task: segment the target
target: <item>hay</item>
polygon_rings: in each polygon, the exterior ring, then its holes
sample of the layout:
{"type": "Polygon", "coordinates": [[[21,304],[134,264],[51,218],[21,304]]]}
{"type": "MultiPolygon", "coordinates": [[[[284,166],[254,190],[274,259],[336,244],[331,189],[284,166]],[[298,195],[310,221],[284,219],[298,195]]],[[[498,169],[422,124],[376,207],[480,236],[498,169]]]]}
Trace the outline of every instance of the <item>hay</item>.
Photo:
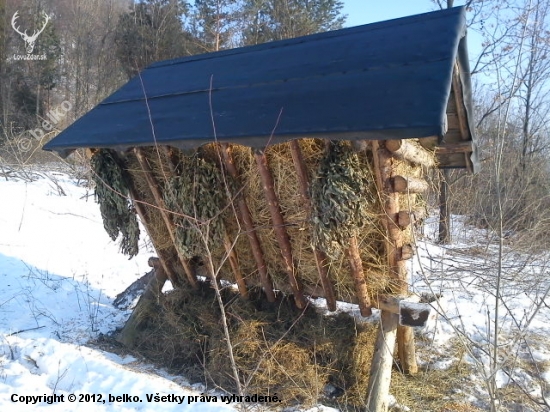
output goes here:
{"type": "MultiPolygon", "coordinates": [[[[372,169],[372,152],[354,153],[348,143],[337,143],[328,154],[326,142],[319,139],[300,139],[299,143],[312,189],[313,216],[309,216],[301,198],[299,183],[288,142],[267,147],[265,152],[274,181],[274,185],[291,243],[296,276],[306,291],[320,290],[320,281],[312,246],[316,244],[329,255],[328,276],[334,286],[337,300],[355,302],[355,288],[346,254],[340,252],[353,233],[357,238],[370,297],[393,290],[389,277],[385,249],[384,214],[380,196],[376,191],[372,169]],[[334,188],[344,189],[345,196],[333,196],[333,208],[326,201],[334,188]],[[338,170],[330,172],[331,164],[341,162],[338,170]]],[[[206,240],[215,268],[223,279],[235,282],[228,263],[222,265],[227,252],[220,238],[220,230],[210,230],[208,239],[192,233],[216,216],[223,217],[218,222],[225,227],[231,241],[235,240],[235,249],[242,274],[249,286],[261,284],[247,237],[240,226],[230,198],[242,193],[248,204],[269,272],[276,289],[288,291],[288,278],[283,266],[280,248],[275,235],[268,206],[254,156],[250,147],[231,145],[235,165],[240,178],[238,183],[230,180],[221,165],[219,145],[209,144],[185,154],[177,149],[170,148],[172,160],[177,159],[178,164],[170,165],[165,153],[154,148],[142,148],[178,227],[176,234],[181,252],[187,259],[195,256],[204,257],[206,240]],[[170,182],[186,180],[194,189],[185,191],[180,183],[178,191],[187,199],[170,200],[170,182]],[[199,194],[192,182],[206,178],[215,196],[210,198],[205,186],[199,194]],[[177,217],[183,212],[197,218],[186,221],[177,217]],[[206,213],[196,213],[205,204],[206,213]]],[[[173,249],[168,231],[158,210],[147,207],[152,239],[157,248],[173,249]]],[[[154,203],[142,170],[136,160],[130,155],[128,169],[140,194],[147,202],[154,203]]],[[[396,159],[394,163],[394,174],[419,177],[423,173],[421,168],[396,159]]],[[[423,202],[421,196],[413,194],[399,197],[402,210],[414,209],[423,202]]],[[[404,243],[413,243],[412,228],[403,230],[404,243]]]]}
{"type": "MultiPolygon", "coordinates": [[[[369,324],[356,324],[353,318],[345,314],[325,317],[309,306],[304,312],[297,309],[292,299],[283,298],[273,304],[266,304],[261,293],[256,290],[251,291],[251,301],[237,299],[237,294],[225,288],[223,293],[235,358],[242,384],[248,394],[277,394],[283,401],[280,406],[301,405],[313,405],[323,398],[326,403],[331,401],[323,397],[325,386],[329,383],[341,390],[340,395],[351,405],[362,406],[366,395],[369,368],[377,327],[369,324]]],[[[219,309],[212,289],[201,283],[200,293],[192,293],[177,289],[168,293],[157,308],[151,310],[137,341],[137,348],[143,355],[170,368],[175,372],[182,373],[192,382],[201,382],[232,392],[236,390],[222,332],[219,309]]]]}
{"type": "MultiPolygon", "coordinates": [[[[142,206],[147,216],[147,227],[151,239],[157,251],[171,251],[174,247],[169,233],[163,218],[158,208],[154,207],[156,203],[149,187],[145,174],[138,161],[135,155],[129,153],[126,157],[127,172],[131,176],[134,188],[139,199],[144,202],[142,206]]],[[[143,149],[148,159],[152,157],[151,149],[143,149]]],[[[164,183],[161,179],[160,183],[164,183]]]]}
{"type": "MultiPolygon", "coordinates": [[[[246,394],[276,395],[283,400],[280,407],[301,405],[305,409],[319,402],[343,411],[361,411],[366,406],[370,366],[378,329],[376,324],[357,323],[354,318],[345,313],[325,317],[310,306],[303,312],[296,308],[293,299],[283,298],[269,305],[258,290],[250,290],[251,300],[247,301],[239,298],[237,293],[228,289],[222,289],[238,373],[246,394]],[[331,387],[335,390],[329,395],[326,390],[331,387]]],[[[157,306],[152,306],[143,321],[137,341],[137,350],[143,355],[173,372],[182,374],[192,383],[198,382],[232,393],[236,390],[222,330],[219,308],[213,290],[201,282],[199,293],[192,293],[182,289],[174,290],[163,296],[157,306]]],[[[458,362],[446,370],[422,369],[417,376],[404,376],[394,369],[390,391],[400,405],[404,405],[415,411],[479,411],[474,406],[464,401],[466,394],[456,389],[468,387],[471,371],[465,363],[458,362]]],[[[419,353],[423,358],[422,350],[432,353],[431,347],[419,347],[419,353]]]]}
{"type": "MultiPolygon", "coordinates": [[[[313,288],[318,287],[320,281],[314,256],[312,250],[314,226],[311,216],[307,215],[300,193],[298,178],[293,163],[289,143],[284,143],[269,147],[265,152],[275,183],[275,191],[279,199],[286,226],[291,242],[297,276],[302,283],[313,288]]],[[[281,254],[272,225],[268,206],[265,199],[261,182],[251,149],[243,146],[233,145],[232,150],[236,166],[241,177],[242,189],[252,214],[263,249],[269,272],[273,279],[276,287],[286,284],[287,280],[281,265],[281,254]]],[[[373,295],[380,293],[388,287],[388,279],[383,275],[386,271],[386,260],[384,254],[384,236],[379,201],[365,205],[363,211],[369,218],[362,221],[355,232],[358,238],[369,291],[373,295]]],[[[341,300],[355,301],[355,289],[348,262],[344,254],[340,254],[329,260],[329,278],[334,285],[337,298],[341,300]]],[[[300,139],[299,143],[311,184],[314,185],[319,179],[318,171],[326,152],[325,141],[317,139],[300,139]]],[[[241,266],[250,274],[256,270],[252,258],[248,252],[239,254],[241,266]]],[[[357,166],[367,175],[371,176],[370,162],[365,154],[356,155],[357,166]]],[[[249,250],[246,244],[241,242],[238,250],[249,250]]],[[[373,186],[369,185],[369,191],[373,191],[373,186]]]]}

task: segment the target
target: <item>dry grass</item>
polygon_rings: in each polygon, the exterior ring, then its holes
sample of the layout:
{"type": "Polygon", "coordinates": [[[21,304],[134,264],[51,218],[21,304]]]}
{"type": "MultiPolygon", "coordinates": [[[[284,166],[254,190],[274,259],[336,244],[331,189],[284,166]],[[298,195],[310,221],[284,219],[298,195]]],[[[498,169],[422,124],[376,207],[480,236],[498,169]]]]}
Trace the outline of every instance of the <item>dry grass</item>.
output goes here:
{"type": "MultiPolygon", "coordinates": [[[[267,304],[260,293],[253,292],[253,301],[244,301],[233,291],[225,288],[222,292],[225,302],[234,354],[242,384],[248,393],[272,394],[277,393],[283,400],[281,406],[296,405],[312,405],[322,398],[325,385],[329,382],[343,391],[347,404],[361,406],[367,388],[369,367],[377,327],[369,324],[359,325],[347,314],[326,317],[321,315],[311,306],[302,311],[296,308],[292,299],[280,298],[275,304],[267,304]]],[[[186,376],[192,382],[201,381],[231,392],[236,390],[227,353],[227,348],[223,338],[219,310],[212,289],[203,284],[199,293],[191,293],[181,290],[170,292],[162,301],[161,305],[148,313],[148,319],[142,324],[137,349],[143,355],[186,376]]]]}
{"type": "MultiPolygon", "coordinates": [[[[275,304],[268,304],[258,290],[253,291],[250,302],[240,299],[235,291],[223,288],[222,292],[225,303],[234,355],[242,385],[249,394],[276,394],[283,399],[281,406],[301,405],[305,407],[321,402],[344,411],[364,411],[367,395],[370,366],[377,330],[374,324],[357,323],[355,319],[344,313],[333,316],[320,315],[312,306],[303,311],[296,308],[292,299],[280,298],[275,304]],[[340,391],[335,397],[326,397],[325,391],[328,383],[340,391]]],[[[159,306],[151,309],[141,331],[137,349],[140,353],[177,373],[181,373],[192,382],[202,382],[229,392],[236,391],[221,327],[219,310],[212,288],[202,283],[199,294],[181,290],[173,291],[164,296],[159,306]]],[[[471,372],[464,364],[456,363],[446,370],[423,370],[414,377],[404,376],[394,369],[390,391],[401,405],[405,405],[413,411],[454,411],[475,412],[481,410],[464,401],[466,394],[459,389],[471,386],[469,379],[471,372]]]]}

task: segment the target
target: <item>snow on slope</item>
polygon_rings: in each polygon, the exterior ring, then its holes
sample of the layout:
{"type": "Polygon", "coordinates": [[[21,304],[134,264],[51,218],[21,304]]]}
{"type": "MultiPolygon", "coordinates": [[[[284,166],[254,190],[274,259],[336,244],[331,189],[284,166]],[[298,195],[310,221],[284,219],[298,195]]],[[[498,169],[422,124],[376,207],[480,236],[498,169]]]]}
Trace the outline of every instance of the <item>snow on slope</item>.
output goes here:
{"type": "Polygon", "coordinates": [[[76,186],[73,180],[62,174],[49,172],[48,177],[30,183],[10,180],[0,182],[0,410],[10,411],[129,411],[144,410],[167,411],[198,410],[202,411],[234,409],[221,403],[182,403],[147,403],[146,394],[200,395],[200,391],[191,391],[174,382],[176,378],[139,372],[131,367],[136,360],[130,357],[124,358],[81,345],[89,339],[110,331],[123,324],[128,315],[112,307],[111,302],[116,295],[149,269],[146,264],[148,254],[144,253],[131,260],[118,253],[118,246],[110,240],[103,228],[98,206],[85,188],[76,186]],[[54,393],[65,395],[65,402],[50,405],[43,402],[36,404],[13,403],[10,396],[50,395],[54,393]],[[102,394],[105,403],[69,403],[66,397],[70,394],[102,394]],[[108,394],[140,396],[142,402],[111,403],[105,398],[108,394]],[[58,187],[62,188],[67,196],[61,196],[58,187]]]}
{"type": "MultiPolygon", "coordinates": [[[[0,410],[35,411],[73,411],[78,408],[86,411],[183,410],[235,410],[234,406],[221,403],[148,403],[145,394],[200,395],[200,385],[193,390],[185,380],[150,368],[155,373],[148,373],[143,364],[132,357],[122,357],[85,346],[86,341],[123,325],[129,314],[112,307],[111,302],[116,295],[149,269],[146,264],[151,252],[141,240],[142,252],[131,261],[118,252],[118,245],[109,239],[103,228],[99,209],[90,192],[63,173],[48,172],[34,182],[0,180],[0,410]],[[50,395],[54,392],[61,395],[76,394],[96,394],[120,396],[126,394],[140,397],[143,402],[69,403],[23,405],[11,401],[11,395],[50,395]]],[[[443,293],[442,305],[434,305],[443,315],[421,333],[433,338],[433,345],[426,351],[419,350],[420,362],[433,368],[447,368],[456,360],[455,353],[448,349],[453,337],[460,336],[471,346],[463,361],[485,368],[489,361],[483,350],[491,337],[491,321],[486,314],[494,314],[495,262],[494,246],[485,247],[482,231],[473,230],[456,217],[456,244],[445,249],[427,241],[419,241],[418,254],[411,263],[414,291],[443,293]]],[[[507,255],[505,262],[506,278],[502,289],[507,308],[501,310],[500,320],[504,328],[502,334],[510,352],[524,358],[531,358],[542,365],[550,365],[550,345],[544,338],[550,334],[550,309],[544,305],[531,317],[548,287],[550,278],[548,267],[544,261],[529,261],[519,255],[507,255]]],[[[538,397],[543,389],[532,375],[518,367],[506,370],[538,397]]],[[[485,395],[479,371],[471,380],[476,388],[469,393],[479,398],[485,395]]],[[[511,379],[500,371],[496,382],[502,387],[511,379]]],[[[550,385],[550,368],[541,370],[540,376],[550,385]]],[[[428,222],[426,229],[428,235],[433,232],[434,222],[428,222]]],[[[317,410],[331,410],[320,405],[317,410]]]]}

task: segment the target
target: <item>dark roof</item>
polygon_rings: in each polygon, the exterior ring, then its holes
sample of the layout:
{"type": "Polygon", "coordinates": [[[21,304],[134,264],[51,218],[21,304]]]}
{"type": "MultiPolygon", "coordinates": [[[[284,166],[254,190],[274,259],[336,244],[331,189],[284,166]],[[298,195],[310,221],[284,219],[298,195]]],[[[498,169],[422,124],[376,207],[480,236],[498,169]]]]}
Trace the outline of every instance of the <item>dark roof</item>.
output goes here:
{"type": "MultiPolygon", "coordinates": [[[[44,150],[54,150],[65,156],[77,148],[124,148],[165,143],[182,148],[196,147],[216,139],[256,147],[302,137],[318,137],[336,139],[388,139],[438,136],[440,144],[447,131],[447,107],[451,94],[453,69],[458,60],[466,125],[471,117],[469,71],[464,37],[466,32],[465,11],[462,7],[292,39],[155,63],[147,68],[44,146],[44,150]]],[[[469,160],[462,149],[458,162],[442,166],[466,167],[469,160]]],[[[466,135],[460,135],[463,141],[472,141],[473,135],[469,125],[466,135]]]]}

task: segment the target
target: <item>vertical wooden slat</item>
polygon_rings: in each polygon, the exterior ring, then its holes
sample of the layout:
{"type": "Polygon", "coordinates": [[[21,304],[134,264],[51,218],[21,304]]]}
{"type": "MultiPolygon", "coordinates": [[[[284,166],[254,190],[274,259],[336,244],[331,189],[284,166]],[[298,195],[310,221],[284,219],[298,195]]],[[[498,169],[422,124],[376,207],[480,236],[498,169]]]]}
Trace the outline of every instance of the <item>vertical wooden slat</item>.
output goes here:
{"type": "MultiPolygon", "coordinates": [[[[178,285],[178,277],[169,263],[168,257],[164,251],[156,247],[156,241],[151,238],[154,247],[157,255],[164,271],[164,272],[175,287],[178,285]]],[[[133,188],[130,188],[130,195],[133,201],[134,208],[135,208],[141,221],[147,232],[148,232],[151,236],[152,232],[149,228],[149,223],[146,212],[142,204],[142,199],[139,198],[136,192],[133,188]]]]}
{"type": "Polygon", "coordinates": [[[369,298],[367,285],[365,280],[363,267],[356,236],[352,236],[350,239],[350,244],[347,250],[348,259],[350,263],[351,274],[354,281],[354,284],[361,315],[365,317],[371,316],[372,314],[370,298],[369,298]]]}
{"type": "Polygon", "coordinates": [[[440,207],[439,228],[439,232],[438,239],[440,244],[451,244],[450,219],[450,210],[448,207],[448,201],[449,189],[448,180],[450,175],[448,170],[444,170],[440,178],[440,207]]]}
{"type": "MultiPolygon", "coordinates": [[[[275,302],[276,298],[274,293],[272,281],[267,271],[267,267],[260,241],[257,235],[248,205],[242,193],[238,193],[236,198],[238,217],[243,224],[250,244],[251,249],[258,271],[263,290],[269,302],[275,302]]],[[[221,144],[221,150],[224,166],[235,182],[239,182],[240,178],[234,163],[230,146],[227,144],[221,144]]]]}
{"type": "Polygon", "coordinates": [[[224,248],[225,248],[229,263],[235,278],[238,288],[240,295],[247,300],[248,296],[248,289],[245,281],[243,277],[241,272],[237,254],[236,254],[234,246],[227,232],[223,233],[224,248]]]}
{"type": "MultiPolygon", "coordinates": [[[[139,163],[145,174],[145,177],[154,199],[159,209],[159,211],[163,219],[172,242],[177,252],[176,241],[174,232],[175,228],[170,218],[160,190],[149,165],[141,148],[134,148],[134,152],[139,163]]],[[[178,252],[178,258],[185,272],[189,282],[194,289],[198,287],[196,276],[186,259],[178,252]]]]}
{"type": "MultiPolygon", "coordinates": [[[[306,168],[303,158],[303,155],[298,142],[294,139],[290,143],[291,152],[299,183],[300,189],[300,193],[309,219],[312,210],[311,199],[309,194],[310,186],[306,168]]],[[[327,265],[328,259],[325,253],[313,246],[312,247],[321,283],[329,311],[336,311],[336,300],[333,286],[329,279],[327,265]]]]}
{"type": "Polygon", "coordinates": [[[278,199],[274,189],[274,181],[268,166],[267,159],[264,152],[257,148],[254,152],[255,158],[270,212],[274,230],[281,252],[283,264],[283,268],[288,277],[289,283],[292,289],[296,306],[301,309],[305,308],[307,303],[296,277],[290,241],[288,234],[285,227],[285,223],[281,212],[278,199]]]}

